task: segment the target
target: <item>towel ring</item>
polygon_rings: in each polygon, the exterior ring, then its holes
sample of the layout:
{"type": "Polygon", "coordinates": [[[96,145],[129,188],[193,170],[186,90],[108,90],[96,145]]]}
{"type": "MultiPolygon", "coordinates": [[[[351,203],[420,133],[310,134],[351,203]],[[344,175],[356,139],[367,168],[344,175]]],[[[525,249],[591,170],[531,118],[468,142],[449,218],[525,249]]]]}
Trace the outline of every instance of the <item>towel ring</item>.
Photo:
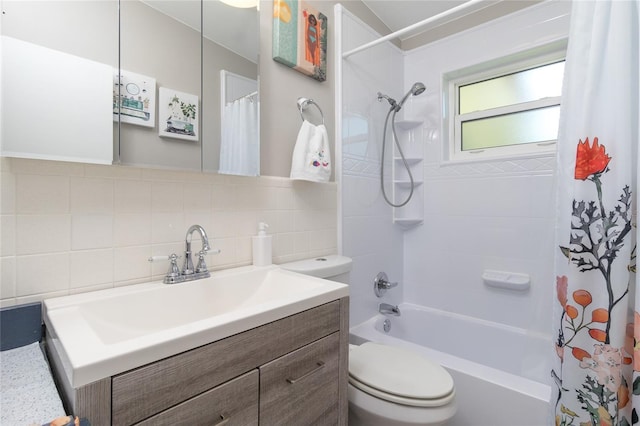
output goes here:
{"type": "Polygon", "coordinates": [[[303,113],[306,108],[311,104],[315,106],[319,111],[322,119],[322,124],[324,125],[325,124],[324,117],[323,113],[319,105],[313,100],[308,98],[307,98],[302,97],[298,98],[297,103],[301,118],[304,122],[305,119],[303,113]]]}

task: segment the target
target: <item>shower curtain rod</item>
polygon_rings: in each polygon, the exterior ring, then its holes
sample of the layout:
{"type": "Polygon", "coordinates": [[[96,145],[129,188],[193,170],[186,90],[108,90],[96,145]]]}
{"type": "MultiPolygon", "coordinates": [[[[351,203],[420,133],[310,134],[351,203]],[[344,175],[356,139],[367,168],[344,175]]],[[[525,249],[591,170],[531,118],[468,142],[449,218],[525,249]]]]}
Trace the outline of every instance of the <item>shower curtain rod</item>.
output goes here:
{"type": "Polygon", "coordinates": [[[469,1],[428,18],[382,37],[351,50],[342,54],[343,58],[346,58],[351,55],[367,49],[387,41],[393,39],[437,21],[448,16],[471,7],[479,3],[486,2],[486,0],[469,0],[469,1]]]}
{"type": "Polygon", "coordinates": [[[242,96],[237,98],[230,102],[230,103],[234,103],[235,102],[242,99],[248,98],[252,101],[251,97],[252,98],[258,94],[258,91],[254,91],[254,92],[242,96]]]}

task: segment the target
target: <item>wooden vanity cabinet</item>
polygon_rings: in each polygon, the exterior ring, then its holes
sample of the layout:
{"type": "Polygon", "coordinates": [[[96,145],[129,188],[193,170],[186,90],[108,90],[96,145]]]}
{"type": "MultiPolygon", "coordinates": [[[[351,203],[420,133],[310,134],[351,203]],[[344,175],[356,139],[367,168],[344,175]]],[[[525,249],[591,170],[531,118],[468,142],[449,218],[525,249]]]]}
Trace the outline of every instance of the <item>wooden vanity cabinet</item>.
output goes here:
{"type": "Polygon", "coordinates": [[[200,425],[223,426],[258,426],[259,374],[257,369],[248,373],[194,397],[137,424],[139,425],[150,426],[200,425]]]}
{"type": "Polygon", "coordinates": [[[90,384],[80,389],[72,389],[66,399],[75,414],[88,419],[93,426],[110,425],[155,425],[195,424],[222,425],[347,425],[348,331],[348,296],[226,338],[90,384]]]}
{"type": "Polygon", "coordinates": [[[266,425],[337,425],[339,414],[338,400],[335,396],[339,394],[339,333],[334,333],[260,367],[260,423],[266,425]]]}

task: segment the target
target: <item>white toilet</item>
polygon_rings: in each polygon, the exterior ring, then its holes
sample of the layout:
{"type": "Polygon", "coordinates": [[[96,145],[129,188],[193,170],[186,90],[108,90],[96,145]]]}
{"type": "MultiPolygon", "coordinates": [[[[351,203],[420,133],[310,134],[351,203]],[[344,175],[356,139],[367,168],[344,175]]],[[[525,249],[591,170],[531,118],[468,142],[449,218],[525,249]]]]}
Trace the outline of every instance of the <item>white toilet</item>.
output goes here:
{"type": "MultiPolygon", "coordinates": [[[[349,381],[348,390],[350,426],[385,426],[438,425],[445,424],[456,413],[454,383],[450,375],[444,368],[413,352],[402,348],[370,342],[366,342],[360,346],[350,345],[349,358],[349,381]]],[[[320,258],[304,260],[280,265],[284,269],[348,284],[352,261],[348,257],[332,255],[320,258]]]]}

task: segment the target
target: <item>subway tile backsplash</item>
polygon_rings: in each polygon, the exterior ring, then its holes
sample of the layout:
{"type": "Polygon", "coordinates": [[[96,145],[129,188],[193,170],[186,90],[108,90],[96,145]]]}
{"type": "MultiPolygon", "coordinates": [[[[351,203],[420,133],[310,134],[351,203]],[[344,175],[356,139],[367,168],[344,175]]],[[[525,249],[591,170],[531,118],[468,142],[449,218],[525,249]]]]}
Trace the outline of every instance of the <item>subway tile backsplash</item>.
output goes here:
{"type": "Polygon", "coordinates": [[[20,159],[0,158],[0,306],[26,303],[52,297],[161,279],[168,266],[165,262],[150,264],[147,260],[151,255],[183,254],[186,229],[196,222],[206,229],[212,246],[223,250],[219,255],[209,256],[208,263],[212,271],[251,264],[251,236],[257,232],[257,222],[267,222],[273,238],[274,264],[337,252],[337,188],[335,183],[321,184],[271,177],[252,178],[117,166],[107,166],[20,159]]]}

